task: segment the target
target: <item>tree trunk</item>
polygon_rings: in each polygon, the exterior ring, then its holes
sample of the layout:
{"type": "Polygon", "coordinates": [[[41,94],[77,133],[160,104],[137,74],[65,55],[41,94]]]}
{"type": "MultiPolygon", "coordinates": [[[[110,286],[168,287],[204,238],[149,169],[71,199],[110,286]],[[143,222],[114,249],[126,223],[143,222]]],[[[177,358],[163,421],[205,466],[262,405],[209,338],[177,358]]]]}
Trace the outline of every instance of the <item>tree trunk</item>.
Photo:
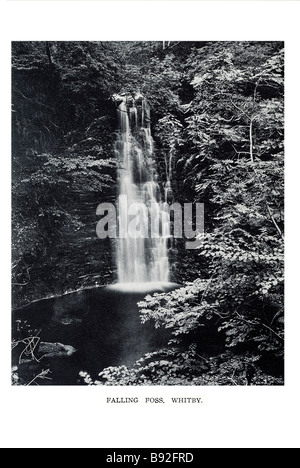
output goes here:
{"type": "Polygon", "coordinates": [[[250,154],[251,162],[254,163],[253,145],[253,119],[251,119],[250,122],[249,132],[250,146],[250,154]]]}
{"type": "Polygon", "coordinates": [[[48,41],[46,41],[46,53],[48,57],[49,65],[51,66],[53,65],[51,55],[51,51],[50,46],[48,41]]]}

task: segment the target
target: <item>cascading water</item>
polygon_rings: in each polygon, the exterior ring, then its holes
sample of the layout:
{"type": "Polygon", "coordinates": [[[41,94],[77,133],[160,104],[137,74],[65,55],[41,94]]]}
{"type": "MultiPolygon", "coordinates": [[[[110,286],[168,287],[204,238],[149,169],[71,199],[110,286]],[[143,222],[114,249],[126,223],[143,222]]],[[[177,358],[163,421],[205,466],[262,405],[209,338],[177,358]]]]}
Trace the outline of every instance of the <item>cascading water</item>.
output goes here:
{"type": "Polygon", "coordinates": [[[162,199],[153,157],[153,141],[150,128],[150,116],[149,105],[140,93],[134,96],[116,95],[113,98],[118,107],[119,123],[119,131],[115,146],[115,152],[119,162],[119,181],[118,216],[119,234],[117,242],[117,255],[118,277],[119,283],[169,282],[168,240],[170,236],[170,217],[166,205],[162,199]],[[135,220],[129,221],[131,215],[133,215],[132,208],[139,210],[135,220]]]}

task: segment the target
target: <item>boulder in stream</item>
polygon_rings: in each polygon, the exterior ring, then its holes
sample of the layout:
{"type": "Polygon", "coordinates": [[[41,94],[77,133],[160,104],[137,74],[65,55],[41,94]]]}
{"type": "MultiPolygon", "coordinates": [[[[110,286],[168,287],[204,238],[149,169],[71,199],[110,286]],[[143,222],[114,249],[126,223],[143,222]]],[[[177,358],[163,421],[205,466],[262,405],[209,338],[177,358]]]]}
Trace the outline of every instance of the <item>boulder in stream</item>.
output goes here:
{"type": "Polygon", "coordinates": [[[70,345],[66,345],[61,343],[56,342],[58,343],[41,342],[39,346],[39,353],[44,356],[42,357],[48,358],[65,357],[69,357],[73,355],[76,351],[76,349],[70,345]]]}

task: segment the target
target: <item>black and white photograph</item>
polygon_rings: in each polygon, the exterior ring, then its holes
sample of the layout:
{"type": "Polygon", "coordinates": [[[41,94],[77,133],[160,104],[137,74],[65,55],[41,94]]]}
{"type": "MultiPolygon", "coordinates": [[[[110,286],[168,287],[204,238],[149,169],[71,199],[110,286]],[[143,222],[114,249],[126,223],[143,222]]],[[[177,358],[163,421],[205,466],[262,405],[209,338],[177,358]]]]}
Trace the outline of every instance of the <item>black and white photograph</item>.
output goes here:
{"type": "Polygon", "coordinates": [[[203,386],[272,386],[284,383],[284,42],[276,41],[16,41],[12,43],[12,230],[13,250],[12,283],[13,288],[12,385],[203,386]]]}
{"type": "Polygon", "coordinates": [[[288,0],[5,0],[0,3],[1,49],[1,248],[1,448],[101,448],[99,463],[129,463],[140,466],[155,463],[187,463],[200,465],[201,448],[299,448],[299,365],[298,260],[299,112],[299,1],[288,0]]]}

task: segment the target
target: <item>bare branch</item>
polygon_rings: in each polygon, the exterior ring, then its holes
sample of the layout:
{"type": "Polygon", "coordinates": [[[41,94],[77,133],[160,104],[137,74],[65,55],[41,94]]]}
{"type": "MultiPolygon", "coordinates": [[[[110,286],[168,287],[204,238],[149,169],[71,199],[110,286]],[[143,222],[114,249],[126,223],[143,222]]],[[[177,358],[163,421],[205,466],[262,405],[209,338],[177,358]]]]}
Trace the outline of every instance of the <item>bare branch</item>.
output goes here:
{"type": "Polygon", "coordinates": [[[284,238],[284,234],[282,232],[275,219],[271,212],[269,205],[267,201],[265,201],[266,206],[269,216],[277,231],[281,237],[283,240],[284,238]]]}
{"type": "Polygon", "coordinates": [[[53,380],[49,377],[46,376],[50,373],[50,369],[46,369],[48,370],[44,370],[27,384],[27,386],[29,386],[34,383],[37,385],[39,384],[35,381],[40,378],[40,379],[45,380],[53,380]]]}
{"type": "Polygon", "coordinates": [[[250,154],[251,162],[254,163],[253,146],[253,119],[250,120],[249,132],[250,148],[250,154]]]}
{"type": "Polygon", "coordinates": [[[270,331],[277,336],[280,340],[284,342],[284,338],[281,336],[271,328],[265,324],[261,323],[263,324],[261,325],[270,331]]]}

